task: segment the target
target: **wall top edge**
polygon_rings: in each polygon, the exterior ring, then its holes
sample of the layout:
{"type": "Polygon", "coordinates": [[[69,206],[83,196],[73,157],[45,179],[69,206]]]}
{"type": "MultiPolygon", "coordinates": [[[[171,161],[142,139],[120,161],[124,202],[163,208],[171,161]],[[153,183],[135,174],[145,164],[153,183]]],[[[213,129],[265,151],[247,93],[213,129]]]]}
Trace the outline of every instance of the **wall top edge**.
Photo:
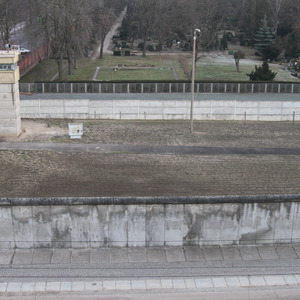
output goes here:
{"type": "Polygon", "coordinates": [[[300,194],[293,195],[255,195],[243,196],[239,195],[225,196],[197,196],[187,197],[183,196],[179,197],[66,197],[58,198],[60,197],[46,198],[0,198],[0,207],[3,206],[63,206],[68,205],[72,206],[79,205],[186,205],[209,204],[242,204],[251,203],[255,204],[272,203],[300,202],[300,194]]]}

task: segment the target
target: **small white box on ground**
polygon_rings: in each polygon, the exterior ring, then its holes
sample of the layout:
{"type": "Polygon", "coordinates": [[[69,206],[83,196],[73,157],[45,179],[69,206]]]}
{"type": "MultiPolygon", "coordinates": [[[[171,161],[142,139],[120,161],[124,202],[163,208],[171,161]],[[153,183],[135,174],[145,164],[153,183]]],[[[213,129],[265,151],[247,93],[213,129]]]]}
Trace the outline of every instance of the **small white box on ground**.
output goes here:
{"type": "Polygon", "coordinates": [[[83,134],[83,124],[68,124],[69,130],[69,135],[71,139],[81,139],[81,138],[83,134]]]}

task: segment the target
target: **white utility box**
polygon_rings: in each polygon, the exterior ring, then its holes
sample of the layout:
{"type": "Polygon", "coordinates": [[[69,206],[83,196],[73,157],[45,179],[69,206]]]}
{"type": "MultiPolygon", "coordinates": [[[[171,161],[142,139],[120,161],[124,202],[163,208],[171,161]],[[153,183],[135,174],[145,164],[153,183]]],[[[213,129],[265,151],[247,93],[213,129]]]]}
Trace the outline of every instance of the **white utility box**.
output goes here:
{"type": "Polygon", "coordinates": [[[68,124],[69,130],[69,135],[71,139],[81,139],[81,138],[83,134],[83,124],[68,124]]]}

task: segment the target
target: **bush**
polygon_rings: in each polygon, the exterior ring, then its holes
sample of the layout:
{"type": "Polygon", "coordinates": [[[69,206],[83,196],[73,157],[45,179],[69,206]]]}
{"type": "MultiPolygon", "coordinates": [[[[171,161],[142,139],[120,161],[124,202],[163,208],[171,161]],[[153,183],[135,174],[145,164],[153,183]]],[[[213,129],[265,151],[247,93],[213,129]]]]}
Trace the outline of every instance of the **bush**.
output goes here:
{"type": "Polygon", "coordinates": [[[262,65],[262,66],[259,67],[255,66],[255,71],[253,71],[249,74],[245,74],[250,77],[248,78],[252,81],[272,81],[275,77],[277,74],[277,72],[275,72],[271,71],[267,62],[265,60],[262,65]]]}
{"type": "Polygon", "coordinates": [[[130,56],[130,50],[125,50],[124,55],[126,56],[130,56]]]}
{"type": "Polygon", "coordinates": [[[152,44],[148,44],[147,46],[147,50],[150,51],[154,51],[154,46],[152,44]]]}
{"type": "Polygon", "coordinates": [[[121,56],[121,51],[117,50],[116,49],[113,53],[114,56],[121,56]]]}
{"type": "Polygon", "coordinates": [[[269,46],[268,46],[264,49],[262,53],[263,55],[263,59],[265,60],[276,61],[278,57],[280,54],[280,50],[276,47],[272,45],[271,45],[269,46]]]}

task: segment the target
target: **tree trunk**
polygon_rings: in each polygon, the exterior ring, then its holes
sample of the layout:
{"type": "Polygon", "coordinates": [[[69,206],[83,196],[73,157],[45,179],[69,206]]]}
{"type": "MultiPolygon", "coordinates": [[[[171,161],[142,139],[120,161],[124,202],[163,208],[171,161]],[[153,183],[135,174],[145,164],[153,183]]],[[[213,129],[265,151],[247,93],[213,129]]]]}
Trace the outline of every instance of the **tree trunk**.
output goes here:
{"type": "Polygon", "coordinates": [[[58,69],[59,81],[62,81],[63,75],[63,59],[62,54],[57,60],[58,69]]]}
{"type": "Polygon", "coordinates": [[[66,52],[68,53],[68,73],[69,75],[73,74],[73,69],[74,71],[73,64],[72,51],[71,51],[66,52]]]}
{"type": "Polygon", "coordinates": [[[145,57],[146,55],[146,45],[147,39],[145,36],[144,39],[143,50],[142,57],[145,57]]]}
{"type": "Polygon", "coordinates": [[[240,72],[239,65],[239,59],[236,59],[235,61],[236,67],[238,74],[240,72]]]}
{"type": "Polygon", "coordinates": [[[104,46],[105,36],[101,35],[101,38],[100,51],[99,59],[103,59],[103,52],[104,46]]]}

